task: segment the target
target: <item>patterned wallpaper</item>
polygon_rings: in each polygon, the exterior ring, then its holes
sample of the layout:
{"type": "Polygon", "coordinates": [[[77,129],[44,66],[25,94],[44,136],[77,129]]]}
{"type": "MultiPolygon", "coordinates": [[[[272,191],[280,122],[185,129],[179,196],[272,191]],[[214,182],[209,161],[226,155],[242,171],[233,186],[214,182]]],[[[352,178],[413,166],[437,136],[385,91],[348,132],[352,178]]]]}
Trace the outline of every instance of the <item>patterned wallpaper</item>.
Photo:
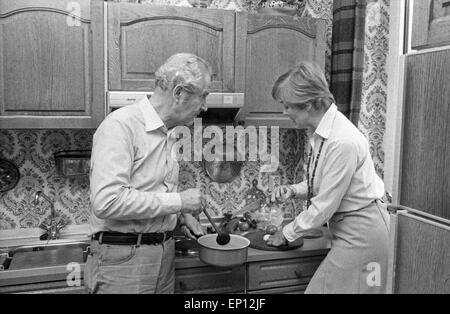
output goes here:
{"type": "MultiPolygon", "coordinates": [[[[50,213],[48,203],[44,202],[35,207],[33,203],[35,191],[41,190],[55,201],[55,208],[58,214],[68,220],[73,224],[81,224],[88,223],[90,214],[89,189],[89,181],[87,177],[77,178],[65,178],[56,173],[53,153],[62,150],[91,149],[93,130],[0,130],[0,158],[5,158],[12,161],[18,166],[21,176],[19,183],[13,190],[0,194],[0,229],[31,228],[37,227],[50,213]]],[[[259,181],[258,187],[263,190],[267,189],[269,182],[269,177],[259,171],[260,167],[259,162],[249,162],[245,163],[239,177],[230,183],[219,184],[211,181],[200,162],[181,162],[180,167],[180,175],[179,190],[197,187],[207,191],[207,201],[209,208],[214,214],[220,216],[225,212],[235,212],[240,209],[246,204],[245,199],[254,179],[259,181]]],[[[303,131],[296,130],[280,130],[280,166],[277,172],[270,174],[279,177],[280,183],[285,184],[294,182],[303,177],[303,162],[297,162],[304,157],[304,144],[307,138],[303,131]]],[[[293,218],[293,207],[291,202],[283,207],[285,218],[293,218]]],[[[296,208],[303,208],[301,201],[296,208]]]]}
{"type": "Polygon", "coordinates": [[[385,131],[387,92],[387,75],[386,62],[389,49],[389,12],[390,0],[369,0],[367,6],[366,14],[365,39],[365,45],[364,52],[365,56],[363,80],[363,86],[360,118],[358,126],[362,133],[368,138],[371,152],[375,165],[376,170],[380,177],[384,179],[384,155],[383,142],[385,131]]]}
{"type": "Polygon", "coordinates": [[[75,224],[82,224],[88,222],[89,216],[89,181],[87,177],[81,178],[65,178],[57,175],[53,156],[54,152],[65,150],[90,149],[92,145],[92,136],[95,130],[0,130],[0,157],[13,161],[18,166],[21,176],[19,183],[13,190],[0,194],[0,229],[29,228],[36,227],[50,214],[49,204],[44,201],[35,207],[33,202],[35,191],[42,190],[46,195],[55,200],[55,208],[59,215],[75,224]]]}
{"type": "MultiPolygon", "coordinates": [[[[57,212],[75,224],[87,223],[89,218],[89,183],[87,178],[70,179],[57,176],[52,153],[61,150],[84,149],[90,148],[94,130],[0,130],[0,157],[9,159],[18,164],[22,178],[16,188],[8,192],[0,194],[0,229],[8,229],[37,227],[50,213],[45,203],[34,208],[33,201],[34,192],[39,189],[54,199],[57,212]]],[[[367,8],[363,98],[359,127],[369,140],[377,171],[383,176],[384,152],[382,146],[385,127],[387,79],[385,65],[388,45],[389,0],[371,0],[367,8]]],[[[259,164],[249,162],[244,165],[239,178],[228,184],[218,184],[210,181],[200,163],[183,162],[180,166],[180,191],[194,186],[206,188],[208,201],[213,212],[218,215],[225,211],[235,211],[241,209],[244,204],[247,191],[252,185],[252,180],[257,179],[261,188],[266,190],[269,178],[259,172],[259,164]]],[[[280,166],[278,172],[282,184],[297,182],[303,178],[303,166],[305,134],[297,130],[280,130],[280,166]]],[[[329,75],[330,63],[332,27],[332,14],[333,0],[307,0],[303,15],[327,20],[327,75],[329,75]]],[[[234,10],[244,10],[242,0],[213,0],[210,7],[234,10]]],[[[287,203],[284,208],[286,218],[290,218],[305,206],[302,202],[298,202],[293,206],[287,203]]],[[[141,0],[148,3],[191,6],[187,0],[141,0]]],[[[137,0],[127,0],[131,2],[140,2],[137,0]]]]}

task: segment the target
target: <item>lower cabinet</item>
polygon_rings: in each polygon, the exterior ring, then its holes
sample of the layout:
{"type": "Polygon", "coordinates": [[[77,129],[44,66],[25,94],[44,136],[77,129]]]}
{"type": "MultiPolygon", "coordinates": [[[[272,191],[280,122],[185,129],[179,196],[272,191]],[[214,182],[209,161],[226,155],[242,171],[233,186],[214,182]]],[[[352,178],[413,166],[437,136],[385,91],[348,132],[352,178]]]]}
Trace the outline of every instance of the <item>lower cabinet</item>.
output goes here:
{"type": "Polygon", "coordinates": [[[247,291],[247,294],[304,294],[306,290],[307,286],[308,285],[295,285],[297,286],[293,286],[278,288],[259,290],[255,290],[247,291]]]}
{"type": "Polygon", "coordinates": [[[304,293],[309,282],[326,255],[319,256],[282,259],[251,262],[239,267],[231,268],[200,267],[181,269],[177,269],[175,275],[175,293],[205,293],[209,294],[232,293],[265,294],[273,294],[304,293]]]}
{"type": "MultiPolygon", "coordinates": [[[[325,256],[318,256],[269,260],[248,263],[239,267],[226,268],[205,266],[185,268],[176,268],[175,273],[175,293],[180,294],[287,294],[303,294],[309,282],[325,256]]],[[[43,282],[0,287],[0,293],[60,294],[85,294],[88,290],[82,285],[78,287],[68,287],[66,281],[54,281],[52,282],[43,282]]]]}
{"type": "Polygon", "coordinates": [[[201,267],[181,269],[176,269],[175,276],[175,293],[202,293],[209,294],[232,293],[244,293],[246,284],[245,281],[245,266],[240,266],[238,267],[230,268],[208,267],[201,267]]]}
{"type": "Polygon", "coordinates": [[[78,286],[68,287],[66,280],[60,281],[47,282],[28,284],[16,285],[0,287],[0,294],[10,293],[17,294],[87,294],[88,292],[84,285],[78,286]]]}
{"type": "Polygon", "coordinates": [[[249,263],[247,267],[247,276],[248,280],[247,293],[303,293],[312,277],[321,263],[325,256],[315,256],[313,257],[309,257],[285,259],[264,261],[249,263]]]}

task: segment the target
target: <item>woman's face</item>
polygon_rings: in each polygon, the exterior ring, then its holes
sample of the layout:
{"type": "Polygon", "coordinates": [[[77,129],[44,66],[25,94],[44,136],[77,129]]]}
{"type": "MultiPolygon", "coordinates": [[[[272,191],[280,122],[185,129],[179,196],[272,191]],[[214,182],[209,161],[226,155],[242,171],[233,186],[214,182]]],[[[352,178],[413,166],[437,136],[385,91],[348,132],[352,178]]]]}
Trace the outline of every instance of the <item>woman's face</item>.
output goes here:
{"type": "Polygon", "coordinates": [[[283,114],[289,117],[293,122],[296,127],[300,129],[305,129],[309,127],[309,121],[310,115],[309,111],[312,105],[308,104],[294,104],[285,102],[281,102],[284,108],[283,114]]]}

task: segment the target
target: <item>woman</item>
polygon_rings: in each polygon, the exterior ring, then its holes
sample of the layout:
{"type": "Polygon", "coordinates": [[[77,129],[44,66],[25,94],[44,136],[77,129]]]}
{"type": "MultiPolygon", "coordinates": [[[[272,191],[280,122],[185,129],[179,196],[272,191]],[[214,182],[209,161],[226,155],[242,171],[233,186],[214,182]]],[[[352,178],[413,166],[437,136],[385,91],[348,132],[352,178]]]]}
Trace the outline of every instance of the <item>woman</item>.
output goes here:
{"type": "Polygon", "coordinates": [[[305,293],[386,293],[389,228],[389,217],[385,204],[380,200],[384,195],[384,184],[376,174],[366,138],[359,131],[337,108],[323,73],[317,64],[302,61],[298,66],[281,76],[274,85],[272,93],[273,98],[284,106],[284,114],[291,118],[296,127],[307,130],[310,143],[310,149],[308,158],[306,180],[298,184],[277,187],[271,195],[271,202],[279,201],[283,202],[293,197],[299,197],[307,200],[307,209],[301,213],[289,224],[268,239],[268,245],[279,246],[295,240],[312,229],[320,227],[329,221],[329,227],[333,237],[331,250],[313,277],[305,293]]]}

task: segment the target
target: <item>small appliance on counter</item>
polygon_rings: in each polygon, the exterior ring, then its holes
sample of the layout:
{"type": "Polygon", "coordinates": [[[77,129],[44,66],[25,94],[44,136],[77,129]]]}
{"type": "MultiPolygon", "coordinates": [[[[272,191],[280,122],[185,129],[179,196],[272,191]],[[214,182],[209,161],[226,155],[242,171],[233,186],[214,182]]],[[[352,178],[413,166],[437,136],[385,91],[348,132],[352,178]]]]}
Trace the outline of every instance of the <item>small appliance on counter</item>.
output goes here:
{"type": "Polygon", "coordinates": [[[90,168],[90,164],[91,150],[71,150],[69,151],[62,151],[54,153],[56,168],[58,174],[65,177],[76,177],[85,176],[89,175],[90,168]]]}

